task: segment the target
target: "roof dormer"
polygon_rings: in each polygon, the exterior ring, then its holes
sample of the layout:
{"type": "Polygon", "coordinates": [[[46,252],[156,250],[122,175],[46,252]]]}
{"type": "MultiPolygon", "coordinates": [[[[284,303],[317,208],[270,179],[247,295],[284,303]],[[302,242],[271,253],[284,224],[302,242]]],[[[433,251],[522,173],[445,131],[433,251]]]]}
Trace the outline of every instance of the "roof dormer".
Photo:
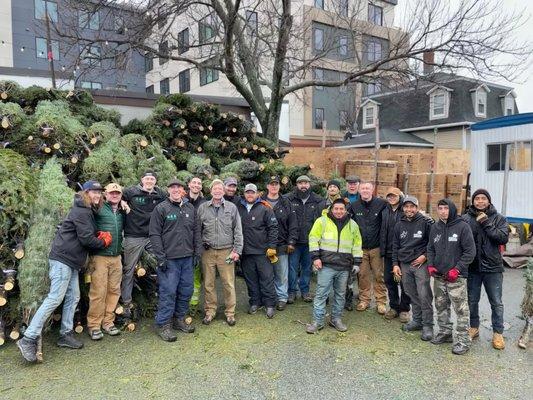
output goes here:
{"type": "Polygon", "coordinates": [[[362,118],[362,129],[371,129],[376,127],[376,122],[378,118],[379,113],[379,109],[380,103],[376,102],[377,101],[370,99],[366,99],[361,105],[363,113],[362,118]]]}
{"type": "Polygon", "coordinates": [[[484,82],[478,86],[470,90],[474,109],[475,116],[479,118],[487,118],[487,97],[491,90],[484,82]]]}
{"type": "Polygon", "coordinates": [[[449,110],[451,94],[454,90],[441,85],[437,85],[432,88],[425,94],[429,96],[429,116],[430,120],[443,119],[448,118],[449,114],[449,110]]]}
{"type": "Polygon", "coordinates": [[[511,115],[515,114],[516,110],[515,104],[515,100],[517,96],[514,90],[510,90],[505,94],[500,96],[500,99],[502,108],[502,112],[504,116],[511,115]]]}

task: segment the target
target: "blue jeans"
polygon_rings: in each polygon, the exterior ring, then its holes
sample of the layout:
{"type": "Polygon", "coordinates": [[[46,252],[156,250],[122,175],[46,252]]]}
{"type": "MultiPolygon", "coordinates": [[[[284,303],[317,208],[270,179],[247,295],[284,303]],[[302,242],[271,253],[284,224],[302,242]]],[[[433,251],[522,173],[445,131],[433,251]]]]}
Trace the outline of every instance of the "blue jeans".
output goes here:
{"type": "Polygon", "coordinates": [[[179,319],[184,318],[189,309],[189,303],[193,293],[193,257],[184,257],[182,258],[168,260],[167,268],[165,271],[157,270],[159,289],[159,295],[158,308],[155,320],[157,326],[162,326],[171,322],[173,316],[179,319]]]}
{"type": "Polygon", "coordinates": [[[499,272],[490,273],[478,272],[469,272],[467,280],[468,296],[468,302],[470,310],[470,326],[478,328],[480,324],[479,311],[479,303],[481,295],[481,286],[484,286],[492,311],[492,327],[494,332],[502,334],[504,330],[504,308],[502,300],[503,273],[499,272]]]}
{"type": "Polygon", "coordinates": [[[40,336],[44,325],[53,312],[64,300],[62,314],[60,333],[62,335],[73,330],[73,320],[76,308],[80,298],[79,279],[79,273],[67,265],[55,260],[49,259],[49,266],[50,291],[32,319],[30,324],[26,330],[24,336],[31,339],[35,339],[40,336]]]}
{"type": "Polygon", "coordinates": [[[288,276],[289,282],[289,286],[288,293],[296,293],[299,289],[302,295],[309,293],[309,289],[312,272],[310,255],[309,250],[309,244],[297,244],[293,253],[289,254],[289,272],[288,276]],[[298,283],[298,275],[300,272],[300,278],[298,283]]]}
{"type": "Polygon", "coordinates": [[[345,302],[345,294],[349,271],[345,270],[336,270],[327,266],[322,266],[324,267],[317,272],[317,284],[315,296],[313,304],[313,320],[320,325],[324,325],[324,321],[326,313],[326,301],[332,288],[334,293],[331,315],[333,319],[341,318],[345,302]]]}
{"type": "Polygon", "coordinates": [[[274,265],[275,281],[275,287],[277,296],[277,300],[283,302],[287,302],[288,298],[288,281],[289,259],[289,254],[282,254],[278,256],[278,262],[274,265]]]}

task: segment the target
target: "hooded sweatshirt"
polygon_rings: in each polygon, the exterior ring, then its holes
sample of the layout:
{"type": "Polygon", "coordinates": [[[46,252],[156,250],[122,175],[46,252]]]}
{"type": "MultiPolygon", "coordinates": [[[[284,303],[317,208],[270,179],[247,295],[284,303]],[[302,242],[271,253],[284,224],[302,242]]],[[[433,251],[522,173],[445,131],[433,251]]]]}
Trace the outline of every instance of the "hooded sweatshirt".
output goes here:
{"type": "Polygon", "coordinates": [[[408,219],[404,214],[394,229],[394,235],[392,259],[393,265],[400,265],[400,263],[410,263],[420,256],[426,254],[426,252],[431,224],[420,212],[417,212],[412,219],[408,219]]]}
{"type": "Polygon", "coordinates": [[[440,220],[434,224],[431,228],[427,250],[428,265],[436,268],[439,274],[446,275],[451,268],[456,267],[458,268],[462,277],[468,277],[468,267],[475,257],[476,251],[475,244],[471,230],[467,223],[457,215],[457,210],[455,205],[450,199],[444,199],[449,207],[449,216],[447,222],[440,220]]]}

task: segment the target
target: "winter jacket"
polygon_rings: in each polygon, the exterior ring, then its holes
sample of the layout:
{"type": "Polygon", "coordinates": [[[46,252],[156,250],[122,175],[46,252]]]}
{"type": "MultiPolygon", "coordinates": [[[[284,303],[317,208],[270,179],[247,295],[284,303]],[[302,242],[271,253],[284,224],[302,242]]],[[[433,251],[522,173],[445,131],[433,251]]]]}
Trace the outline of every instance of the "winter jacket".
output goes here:
{"type": "Polygon", "coordinates": [[[380,253],[382,257],[392,257],[394,236],[394,229],[396,225],[400,220],[403,215],[402,205],[401,201],[396,210],[393,210],[390,204],[387,204],[382,213],[382,223],[380,231],[380,253]]]}
{"type": "Polygon", "coordinates": [[[382,220],[382,212],[387,204],[383,199],[374,197],[369,201],[364,201],[360,198],[355,203],[351,204],[351,213],[353,218],[360,228],[363,242],[363,249],[372,249],[380,247],[380,235],[382,220]]]}
{"type": "MultiPolygon", "coordinates": [[[[292,212],[292,207],[291,203],[287,198],[280,196],[277,202],[273,207],[273,209],[278,225],[278,237],[277,244],[278,252],[285,253],[286,251],[287,245],[295,245],[298,238],[298,226],[296,214],[292,212]]],[[[265,196],[262,200],[268,201],[265,196]]]]}
{"type": "Polygon", "coordinates": [[[52,244],[49,258],[65,264],[75,270],[79,270],[84,267],[90,250],[98,250],[104,248],[104,242],[96,237],[96,226],[93,207],[86,205],[80,196],[76,194],[73,206],[57,231],[52,244]]]}
{"type": "Polygon", "coordinates": [[[298,244],[308,244],[308,235],[316,219],[321,216],[321,212],[325,207],[325,200],[321,197],[313,192],[310,192],[310,195],[305,204],[301,199],[296,196],[296,191],[290,193],[286,196],[291,203],[293,212],[296,215],[298,228],[298,238],[296,242],[298,244]]]}
{"type": "Polygon", "coordinates": [[[149,224],[151,215],[156,206],[167,198],[167,194],[161,189],[156,186],[151,193],[144,190],[141,185],[125,188],[122,198],[128,203],[131,210],[126,216],[124,232],[125,236],[134,237],[140,237],[147,238],[149,235],[149,224]]]}
{"type": "Polygon", "coordinates": [[[267,203],[258,198],[249,211],[246,206],[246,201],[242,198],[238,206],[238,209],[241,219],[243,231],[243,240],[244,242],[243,255],[264,255],[267,249],[277,247],[278,235],[278,226],[276,218],[271,206],[267,203]]]}
{"type": "Polygon", "coordinates": [[[449,217],[446,223],[440,220],[435,223],[431,228],[427,250],[428,265],[433,266],[437,269],[439,274],[446,275],[448,271],[454,267],[458,268],[462,277],[468,277],[468,267],[475,257],[476,249],[471,229],[468,225],[462,218],[457,216],[457,208],[451,200],[445,199],[449,207],[449,217]]]}
{"type": "Polygon", "coordinates": [[[159,263],[166,261],[164,260],[174,259],[192,256],[201,256],[202,250],[200,235],[200,228],[196,216],[196,212],[193,206],[184,198],[180,204],[167,199],[155,207],[151,217],[149,227],[149,236],[153,251],[159,263]]]}
{"type": "Polygon", "coordinates": [[[96,213],[95,217],[96,227],[97,231],[106,231],[111,233],[112,238],[112,242],[110,246],[106,248],[92,252],[92,254],[104,256],[119,256],[122,251],[122,247],[123,231],[125,215],[120,206],[115,213],[110,204],[105,202],[101,209],[96,213]]]}
{"type": "Polygon", "coordinates": [[[196,199],[192,199],[187,193],[186,197],[190,203],[194,206],[195,210],[198,210],[199,206],[205,202],[207,201],[204,196],[200,193],[198,197],[196,199]]]}
{"type": "Polygon", "coordinates": [[[432,224],[418,211],[410,221],[404,214],[394,228],[394,235],[392,259],[393,265],[400,265],[400,263],[410,263],[420,256],[426,254],[430,229],[432,224]]]}
{"type": "Polygon", "coordinates": [[[238,206],[239,203],[241,199],[241,197],[237,195],[233,196],[229,196],[225,195],[223,196],[225,200],[234,204],[234,205],[238,206]]]}
{"type": "Polygon", "coordinates": [[[360,264],[362,259],[362,241],[359,228],[356,222],[352,220],[348,214],[343,218],[339,220],[333,217],[332,212],[328,212],[316,220],[309,234],[309,249],[312,260],[320,259],[324,265],[337,270],[350,270],[354,264],[360,264]]]}
{"type": "Polygon", "coordinates": [[[356,193],[352,195],[350,194],[346,191],[345,190],[342,194],[342,197],[348,199],[349,202],[352,203],[356,202],[360,197],[359,193],[356,193]]]}
{"type": "Polygon", "coordinates": [[[470,271],[485,272],[503,272],[503,261],[498,247],[507,243],[509,234],[509,226],[504,216],[498,213],[491,203],[485,212],[488,218],[487,220],[481,223],[477,222],[476,219],[478,212],[473,205],[469,207],[463,218],[469,225],[472,230],[474,239],[476,246],[476,256],[470,267],[470,271]]]}
{"type": "Polygon", "coordinates": [[[222,200],[220,207],[213,206],[211,199],[200,205],[197,211],[198,224],[200,224],[201,240],[205,248],[222,249],[228,249],[232,248],[237,254],[242,254],[243,246],[243,239],[241,219],[236,206],[229,201],[222,200]]]}

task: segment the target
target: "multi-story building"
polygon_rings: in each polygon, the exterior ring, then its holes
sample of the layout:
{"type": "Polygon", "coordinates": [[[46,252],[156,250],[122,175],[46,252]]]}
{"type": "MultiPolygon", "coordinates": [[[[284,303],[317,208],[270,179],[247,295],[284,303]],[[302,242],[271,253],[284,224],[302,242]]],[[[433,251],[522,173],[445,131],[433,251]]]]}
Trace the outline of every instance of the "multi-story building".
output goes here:
{"type": "Polygon", "coordinates": [[[135,50],[121,51],[112,48],[106,40],[119,39],[127,33],[128,23],[134,23],[135,17],[128,8],[114,6],[91,8],[90,2],[77,2],[73,0],[3,0],[0,9],[0,79],[11,79],[25,86],[34,84],[48,87],[52,85],[51,66],[49,59],[48,40],[51,42],[54,70],[58,87],[81,87],[89,89],[114,89],[141,92],[145,91],[144,56],[135,50]],[[67,27],[76,33],[92,39],[97,38],[102,41],[88,45],[58,36],[55,27],[60,31],[67,27]],[[47,30],[46,21],[47,11],[53,28],[47,30]]]}
{"type": "MultiPolygon", "coordinates": [[[[342,80],[349,73],[362,65],[378,61],[387,56],[389,48],[405,36],[402,31],[393,28],[394,12],[397,0],[302,0],[293,2],[294,31],[301,33],[301,37],[294,37],[288,59],[309,59],[309,67],[302,68],[303,73],[292,75],[291,82],[313,78],[320,80],[342,80]]],[[[355,123],[357,106],[363,93],[378,93],[383,80],[337,87],[308,87],[286,96],[282,111],[279,136],[281,140],[288,141],[293,145],[320,145],[322,141],[331,142],[343,140],[346,132],[355,123]]],[[[162,58],[146,58],[147,85],[146,91],[150,93],[185,93],[199,95],[212,95],[224,97],[242,97],[223,74],[212,68],[198,68],[190,63],[162,58]]],[[[215,16],[206,9],[204,17],[201,8],[196,11],[197,17],[191,20],[185,13],[172,21],[170,27],[163,22],[159,28],[163,30],[171,29],[178,43],[169,43],[170,38],[159,43],[160,52],[172,51],[173,55],[192,58],[201,62],[213,56],[210,40],[216,37],[215,16]]],[[[251,1],[243,1],[242,14],[250,34],[276,23],[269,10],[251,1]]],[[[268,100],[269,91],[265,85],[262,91],[268,100]]]]}

